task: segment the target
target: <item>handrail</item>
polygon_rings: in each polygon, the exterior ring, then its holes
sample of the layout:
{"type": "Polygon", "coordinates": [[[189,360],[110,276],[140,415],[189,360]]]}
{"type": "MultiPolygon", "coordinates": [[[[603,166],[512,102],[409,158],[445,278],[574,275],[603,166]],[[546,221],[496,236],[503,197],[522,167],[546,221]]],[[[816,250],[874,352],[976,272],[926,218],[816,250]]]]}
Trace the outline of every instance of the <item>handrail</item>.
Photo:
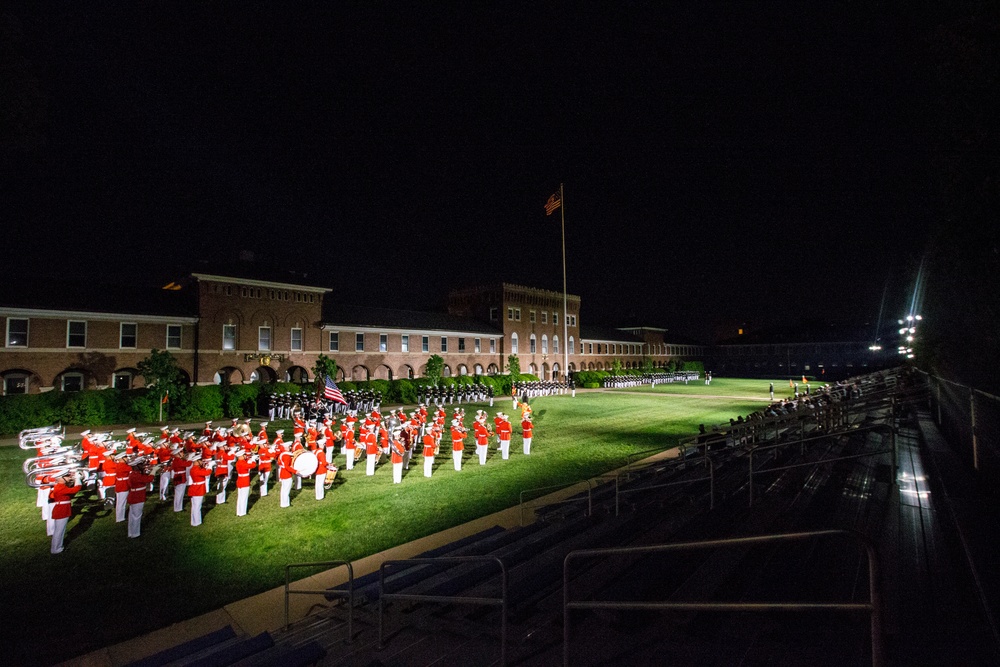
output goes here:
{"type": "Polygon", "coordinates": [[[285,566],[284,609],[285,630],[289,629],[289,596],[293,594],[321,594],[327,596],[334,596],[348,598],[348,635],[345,643],[352,643],[353,639],[354,578],[352,565],[349,561],[339,560],[329,561],[289,564],[285,566]],[[346,566],[348,572],[347,591],[332,589],[314,590],[298,589],[290,589],[290,572],[292,568],[313,567],[330,567],[333,566],[346,566]]]}
{"type": "Polygon", "coordinates": [[[570,610],[575,609],[626,609],[708,611],[803,611],[824,610],[867,611],[871,617],[872,667],[881,667],[884,663],[884,648],[882,634],[882,604],[878,587],[879,575],[878,557],[874,546],[862,534],[850,530],[832,529],[805,532],[777,534],[647,546],[578,550],[570,552],[564,559],[563,583],[564,591],[563,616],[563,665],[569,667],[570,643],[570,610]],[[831,535],[846,535],[858,541],[866,551],[869,567],[869,603],[834,603],[772,602],[753,603],[737,602],[686,602],[570,601],[570,563],[574,559],[712,548],[785,541],[796,541],[831,535]]]}
{"type": "MultiPolygon", "coordinates": [[[[534,488],[521,491],[519,495],[519,525],[524,528],[524,494],[532,492],[553,489],[569,488],[575,485],[585,483],[588,485],[587,494],[587,499],[588,505],[587,516],[592,516],[592,479],[587,479],[567,483],[534,488]]],[[[581,502],[582,499],[578,499],[568,498],[569,499],[540,504],[534,507],[545,507],[560,504],[566,504],[576,502],[581,502]]]]}
{"type": "Polygon", "coordinates": [[[714,509],[714,463],[711,457],[706,456],[702,459],[709,468],[709,476],[693,479],[683,480],[650,486],[644,486],[640,489],[620,490],[620,478],[624,475],[632,474],[628,471],[622,472],[615,476],[615,516],[619,516],[619,496],[628,493],[637,493],[650,490],[672,486],[689,484],[706,480],[710,481],[710,509],[714,509]]]}
{"type": "Polygon", "coordinates": [[[506,567],[501,559],[495,556],[480,556],[421,558],[390,560],[384,561],[379,567],[379,605],[378,616],[379,620],[378,645],[379,650],[384,649],[384,603],[385,599],[396,600],[432,601],[461,603],[484,606],[501,606],[501,665],[506,665],[508,586],[508,575],[506,567]],[[394,593],[385,593],[385,573],[387,566],[400,563],[420,564],[463,563],[467,562],[494,562],[499,565],[501,573],[501,598],[394,593]]]}
{"type": "Polygon", "coordinates": [[[628,453],[627,459],[626,468],[630,469],[636,457],[642,455],[660,453],[666,452],[679,445],[673,445],[660,448],[650,449],[637,452],[628,453]]]}

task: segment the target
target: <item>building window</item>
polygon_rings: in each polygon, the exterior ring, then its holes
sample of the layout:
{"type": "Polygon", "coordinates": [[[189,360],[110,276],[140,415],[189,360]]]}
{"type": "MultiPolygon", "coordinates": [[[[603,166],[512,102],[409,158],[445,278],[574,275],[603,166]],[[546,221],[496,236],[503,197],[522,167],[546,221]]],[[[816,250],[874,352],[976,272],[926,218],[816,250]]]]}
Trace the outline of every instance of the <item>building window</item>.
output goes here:
{"type": "Polygon", "coordinates": [[[481,339],[479,338],[475,338],[474,341],[474,353],[481,353],[481,339]]]}
{"type": "Polygon", "coordinates": [[[552,348],[553,354],[559,354],[559,339],[557,335],[554,335],[552,341],[552,348]]]}
{"type": "Polygon", "coordinates": [[[27,347],[28,343],[28,319],[21,319],[7,318],[7,332],[6,343],[7,347],[27,347]]]}
{"type": "Polygon", "coordinates": [[[223,325],[222,348],[224,350],[236,350],[236,325],[227,324],[223,325]]]}
{"type": "Polygon", "coordinates": [[[543,355],[548,354],[548,340],[547,335],[543,334],[541,340],[541,351],[543,355]]]}
{"type": "Polygon", "coordinates": [[[511,353],[516,355],[518,352],[518,337],[515,331],[511,336],[511,353]]]}
{"type": "Polygon", "coordinates": [[[543,324],[547,324],[548,320],[548,315],[547,311],[542,311],[541,316],[541,323],[543,324]]]}
{"type": "Polygon", "coordinates": [[[558,313],[554,312],[553,311],[552,318],[553,325],[558,325],[559,323],[559,318],[558,313]]]}
{"type": "Polygon", "coordinates": [[[421,348],[422,352],[427,353],[429,352],[429,336],[424,335],[421,339],[421,348]]]}
{"type": "Polygon", "coordinates": [[[514,317],[515,321],[521,321],[521,309],[519,308],[515,308],[514,311],[514,317]]]}
{"type": "Polygon", "coordinates": [[[125,371],[119,371],[114,374],[113,381],[113,388],[121,390],[127,390],[132,388],[133,376],[131,372],[125,371]]]}
{"type": "Polygon", "coordinates": [[[120,348],[137,348],[137,324],[133,323],[120,323],[120,348]]]}
{"type": "Polygon", "coordinates": [[[514,314],[514,310],[512,307],[508,307],[508,312],[507,316],[509,321],[513,320],[514,319],[513,312],[514,314]]]}
{"type": "Polygon", "coordinates": [[[593,345],[592,343],[588,343],[588,354],[593,354],[593,345]]]}
{"type": "Polygon", "coordinates": [[[466,351],[466,347],[465,338],[461,336],[458,340],[458,351],[460,352],[464,352],[466,351]]]}
{"type": "Polygon", "coordinates": [[[575,341],[573,336],[570,336],[568,340],[568,344],[567,349],[569,353],[573,353],[575,349],[575,341]]]}
{"type": "Polygon", "coordinates": [[[67,326],[67,347],[72,347],[81,348],[86,347],[87,322],[83,321],[68,321],[67,326]]]}
{"type": "Polygon", "coordinates": [[[529,354],[536,354],[536,338],[535,334],[531,334],[529,340],[529,354]]]}
{"type": "Polygon", "coordinates": [[[302,351],[303,347],[303,329],[299,328],[291,328],[290,349],[292,351],[302,351]]]}
{"type": "Polygon", "coordinates": [[[328,351],[332,351],[335,352],[339,351],[339,332],[330,332],[329,335],[328,351]]]}
{"type": "Polygon", "coordinates": [[[498,319],[498,308],[492,306],[489,310],[489,317],[490,321],[497,321],[498,319]]]}
{"type": "Polygon", "coordinates": [[[356,333],[356,337],[355,350],[359,352],[364,351],[364,333],[356,333]]]}
{"type": "Polygon", "coordinates": [[[490,354],[495,354],[496,352],[496,339],[491,337],[490,342],[490,354]]]}
{"type": "Polygon", "coordinates": [[[24,394],[28,393],[28,376],[24,374],[9,374],[4,377],[4,395],[20,394],[24,394]]]}
{"type": "Polygon", "coordinates": [[[405,353],[409,352],[409,335],[403,334],[401,337],[401,351],[405,353]]]}
{"type": "MultiPolygon", "coordinates": [[[[536,321],[536,311],[532,310],[530,311],[529,312],[529,322],[531,323],[535,323],[536,321]]],[[[545,322],[545,318],[544,320],[545,315],[544,310],[542,314],[543,316],[543,323],[545,322]]]]}
{"type": "Polygon", "coordinates": [[[271,351],[271,327],[261,326],[263,327],[259,327],[258,342],[258,350],[263,351],[271,351]]]}
{"type": "Polygon", "coordinates": [[[62,377],[61,389],[65,392],[77,392],[83,390],[84,379],[82,373],[65,373],[62,377]]]}
{"type": "Polygon", "coordinates": [[[182,329],[181,325],[167,325],[166,330],[166,347],[169,349],[180,349],[182,346],[182,329]]]}
{"type": "Polygon", "coordinates": [[[445,354],[448,350],[448,341],[447,337],[443,336],[441,338],[441,352],[445,354]]]}
{"type": "Polygon", "coordinates": [[[388,339],[387,334],[379,334],[379,352],[387,352],[387,348],[388,346],[387,341],[388,339]]]}

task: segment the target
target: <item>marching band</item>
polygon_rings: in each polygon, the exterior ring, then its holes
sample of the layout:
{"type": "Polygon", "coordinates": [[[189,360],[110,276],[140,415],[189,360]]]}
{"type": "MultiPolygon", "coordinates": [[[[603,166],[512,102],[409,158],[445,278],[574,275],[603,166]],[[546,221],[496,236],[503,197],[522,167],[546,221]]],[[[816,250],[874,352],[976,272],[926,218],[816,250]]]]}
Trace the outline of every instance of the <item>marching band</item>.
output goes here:
{"type": "MultiPolygon", "coordinates": [[[[398,407],[383,417],[379,398],[373,392],[366,412],[350,409],[343,412],[337,427],[334,414],[322,400],[312,400],[312,410],[293,402],[288,417],[293,422],[293,442],[285,444],[283,428],[275,430],[273,439],[268,438],[268,421],[261,421],[255,436],[250,419],[233,419],[231,426],[213,426],[209,420],[200,434],[162,427],[158,437],[129,428],[121,441],[109,433],[82,432],[78,447],[64,447],[65,431],[60,425],[22,431],[18,438],[22,449],[36,449],[37,455],[23,462],[28,485],[38,489],[37,503],[51,540],[51,553],[61,553],[75,497],[85,489],[93,488],[98,501],[114,508],[115,521],[127,523],[127,537],[139,538],[147,492],[153,492],[160,501],[172,503],[173,512],[182,512],[186,498],[190,500],[191,526],[201,526],[204,498],[214,490],[216,506],[226,504],[229,483],[235,478],[237,516],[246,516],[255,480],[260,498],[266,497],[271,474],[277,465],[280,507],[290,507],[293,482],[300,488],[302,479],[314,479],[315,500],[322,500],[334,484],[340,469],[333,462],[338,455],[345,455],[348,471],[363,454],[367,456],[365,475],[373,476],[384,455],[391,463],[393,484],[399,484],[415,452],[424,456],[423,477],[431,477],[448,419],[444,401],[432,404],[433,414],[425,402],[409,413],[398,407]]],[[[496,436],[502,459],[508,460],[512,428],[510,416],[498,411],[491,425],[485,410],[479,409],[471,425],[480,464],[485,466],[490,439],[496,436]]],[[[466,433],[464,408],[453,408],[449,427],[455,471],[461,470],[466,433]]],[[[531,407],[523,403],[521,427],[524,454],[529,456],[532,433],[531,407]]],[[[282,398],[270,413],[283,418],[282,398]]],[[[468,395],[489,398],[488,390],[481,394],[458,392],[464,401],[468,395]]]]}

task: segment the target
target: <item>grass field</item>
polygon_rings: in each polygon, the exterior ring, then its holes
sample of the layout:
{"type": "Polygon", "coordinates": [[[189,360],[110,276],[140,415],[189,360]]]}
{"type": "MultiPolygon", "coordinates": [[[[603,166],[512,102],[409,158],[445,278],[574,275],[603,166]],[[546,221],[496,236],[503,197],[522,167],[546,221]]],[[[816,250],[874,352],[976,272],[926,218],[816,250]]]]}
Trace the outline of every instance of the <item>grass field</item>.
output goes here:
{"type": "MultiPolygon", "coordinates": [[[[52,557],[33,491],[26,486],[20,466],[29,453],[14,447],[0,447],[0,533],[5,537],[0,559],[0,609],[8,664],[45,664],[78,655],[197,615],[282,584],[285,563],[337,559],[354,560],[517,504],[521,490],[582,480],[624,465],[630,453],[672,446],[680,436],[693,434],[699,423],[718,423],[759,408],[768,385],[761,381],[714,380],[711,387],[700,384],[658,387],[652,393],[588,392],[533,400],[536,428],[531,457],[521,455],[519,434],[512,440],[510,461],[502,461],[492,448],[488,465],[480,468],[468,443],[463,471],[455,472],[446,438],[432,478],[422,477],[422,461],[418,456],[400,485],[391,484],[391,466],[381,467],[374,477],[365,477],[363,466],[347,473],[339,456],[340,481],[320,503],[314,499],[311,480],[292,496],[292,508],[280,509],[277,490],[262,499],[252,492],[248,516],[236,518],[234,491],[226,504],[218,506],[207,496],[203,526],[192,528],[188,509],[175,515],[169,502],[147,501],[140,539],[127,540],[125,523],[115,524],[113,512],[90,500],[78,500],[68,529],[65,553],[52,557]],[[667,395],[671,387],[691,395],[667,395]],[[724,393],[737,398],[713,398],[724,393]]],[[[479,406],[464,406],[470,415],[479,406]]]]}
{"type": "MultiPolygon", "coordinates": [[[[787,378],[774,380],[760,379],[716,378],[709,385],[705,385],[704,380],[693,381],[686,385],[682,383],[661,384],[654,387],[647,386],[611,390],[617,392],[638,392],[658,394],[674,394],[703,396],[710,395],[724,397],[754,399],[762,401],[769,401],[769,383],[773,381],[776,400],[793,397],[793,388],[789,386],[787,378]]],[[[822,382],[811,382],[810,386],[814,388],[822,386],[822,382]]],[[[800,391],[805,391],[805,384],[799,382],[800,391]]],[[[762,406],[758,405],[755,410],[762,406]]]]}

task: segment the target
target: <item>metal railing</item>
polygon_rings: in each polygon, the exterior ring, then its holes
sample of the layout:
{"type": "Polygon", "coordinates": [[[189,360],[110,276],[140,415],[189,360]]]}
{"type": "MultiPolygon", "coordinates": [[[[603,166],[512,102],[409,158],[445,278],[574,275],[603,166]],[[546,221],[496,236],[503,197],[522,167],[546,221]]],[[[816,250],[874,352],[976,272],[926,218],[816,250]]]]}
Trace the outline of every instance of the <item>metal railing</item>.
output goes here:
{"type": "Polygon", "coordinates": [[[506,665],[508,585],[508,574],[504,564],[497,556],[467,556],[459,557],[419,558],[399,560],[389,560],[382,563],[379,570],[379,603],[378,646],[379,650],[384,649],[384,601],[389,600],[429,601],[459,603],[481,606],[501,606],[501,664],[506,665]],[[500,566],[501,578],[501,598],[397,593],[385,593],[385,573],[387,566],[395,564],[424,564],[465,563],[470,562],[493,562],[500,566]]]}
{"type": "Polygon", "coordinates": [[[336,560],[330,561],[290,564],[285,566],[284,609],[285,630],[289,629],[289,596],[295,594],[319,595],[340,597],[348,599],[348,634],[346,642],[350,644],[353,640],[354,577],[352,564],[347,561],[336,560]],[[291,580],[290,573],[292,568],[319,567],[332,567],[334,566],[346,566],[348,574],[347,590],[327,589],[316,590],[308,589],[290,589],[291,580]]]}
{"type": "MultiPolygon", "coordinates": [[[[768,473],[841,461],[867,457],[888,453],[892,455],[892,465],[895,472],[898,454],[896,447],[895,429],[891,425],[880,424],[868,427],[861,427],[847,431],[840,432],[772,445],[751,448],[748,453],[749,465],[748,483],[749,491],[749,506],[753,506],[754,500],[754,490],[753,481],[755,473],[754,468],[754,455],[766,454],[776,450],[786,448],[798,444],[802,446],[806,441],[832,438],[838,436],[876,430],[889,430],[892,435],[892,443],[889,448],[863,453],[788,465],[768,468],[764,471],[759,471],[755,474],[768,473]]],[[[893,477],[895,484],[895,473],[893,477]]]]}
{"type": "Polygon", "coordinates": [[[564,558],[563,581],[564,594],[563,611],[563,641],[564,645],[563,664],[568,667],[570,663],[570,612],[575,609],[716,611],[745,612],[763,612],[775,610],[795,612],[814,611],[864,611],[870,614],[872,665],[878,667],[884,665],[884,647],[882,635],[882,604],[878,587],[879,575],[878,557],[873,545],[860,533],[847,530],[821,530],[813,531],[636,547],[579,550],[571,552],[564,558]],[[622,555],[644,554],[738,546],[774,542],[797,541],[832,535],[850,536],[862,545],[867,555],[869,575],[869,601],[865,603],[785,602],[716,602],[570,601],[570,564],[574,560],[622,555]]]}
{"type": "MultiPolygon", "coordinates": [[[[521,491],[519,495],[519,526],[524,527],[525,494],[541,491],[569,488],[578,484],[587,483],[587,516],[591,516],[593,505],[592,494],[593,484],[596,484],[595,479],[587,479],[567,483],[534,488],[521,491]]],[[[575,498],[571,497],[564,500],[552,501],[535,505],[527,506],[531,508],[547,507],[553,505],[583,502],[584,498],[575,498]]]]}
{"type": "Polygon", "coordinates": [[[632,493],[639,493],[651,490],[673,486],[684,485],[690,484],[702,481],[709,481],[710,491],[710,509],[714,509],[714,499],[715,477],[714,463],[711,457],[705,456],[694,461],[695,464],[704,462],[709,471],[708,477],[701,477],[693,479],[688,479],[642,487],[637,489],[628,489],[622,490],[620,487],[620,481],[623,476],[630,476],[635,474],[629,471],[622,472],[615,476],[615,516],[619,516],[620,496],[632,493]]]}

